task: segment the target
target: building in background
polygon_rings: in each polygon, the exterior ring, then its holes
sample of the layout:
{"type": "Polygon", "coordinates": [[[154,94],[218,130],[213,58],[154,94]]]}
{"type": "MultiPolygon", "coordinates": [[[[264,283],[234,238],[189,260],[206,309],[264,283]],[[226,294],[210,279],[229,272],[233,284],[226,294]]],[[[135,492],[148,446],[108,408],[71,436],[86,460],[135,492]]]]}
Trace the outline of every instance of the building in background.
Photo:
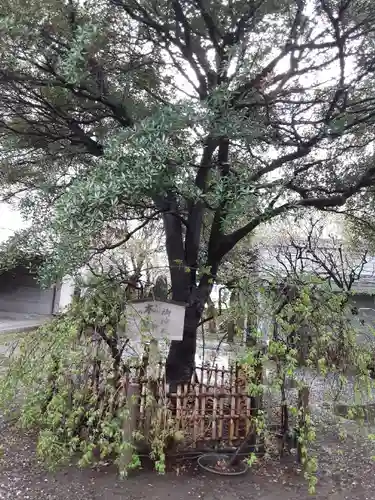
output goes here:
{"type": "MultiPolygon", "coordinates": [[[[42,287],[37,278],[37,268],[41,263],[40,257],[31,256],[15,263],[14,267],[0,272],[0,320],[12,318],[17,319],[45,317],[62,312],[71,301],[74,291],[74,280],[67,279],[60,283],[56,283],[47,288],[42,287]]],[[[6,203],[0,203],[0,243],[4,243],[18,231],[27,227],[19,212],[6,203]]]]}

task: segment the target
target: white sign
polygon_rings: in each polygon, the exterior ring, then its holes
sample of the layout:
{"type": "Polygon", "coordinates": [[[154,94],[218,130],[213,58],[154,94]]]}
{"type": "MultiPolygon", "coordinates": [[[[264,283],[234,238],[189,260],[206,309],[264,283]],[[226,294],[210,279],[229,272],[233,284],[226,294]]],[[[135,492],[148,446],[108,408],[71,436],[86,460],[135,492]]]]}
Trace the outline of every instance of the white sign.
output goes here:
{"type": "Polygon", "coordinates": [[[141,300],[132,302],[127,305],[126,316],[126,336],[131,339],[143,337],[149,337],[158,340],[166,339],[169,340],[182,340],[183,336],[183,331],[185,311],[185,305],[174,302],[154,300],[141,300]]]}

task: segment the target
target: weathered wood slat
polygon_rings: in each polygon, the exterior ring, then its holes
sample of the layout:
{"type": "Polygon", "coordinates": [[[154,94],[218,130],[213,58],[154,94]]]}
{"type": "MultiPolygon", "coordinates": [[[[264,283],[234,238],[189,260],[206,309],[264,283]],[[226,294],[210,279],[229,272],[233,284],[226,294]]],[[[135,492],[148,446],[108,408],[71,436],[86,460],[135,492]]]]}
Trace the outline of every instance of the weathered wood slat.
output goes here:
{"type": "MultiPolygon", "coordinates": [[[[229,368],[209,367],[197,367],[195,376],[189,384],[178,385],[176,391],[170,394],[164,378],[165,368],[160,365],[158,372],[158,378],[153,386],[152,395],[156,403],[156,407],[167,408],[171,419],[169,423],[175,431],[183,434],[184,438],[183,447],[188,448],[199,447],[199,443],[209,443],[213,447],[238,445],[244,440],[250,428],[252,416],[251,398],[248,394],[246,376],[239,366],[233,366],[229,368]]],[[[136,379],[140,387],[138,431],[143,435],[150,423],[147,418],[150,393],[150,381],[138,370],[136,379]]]]}

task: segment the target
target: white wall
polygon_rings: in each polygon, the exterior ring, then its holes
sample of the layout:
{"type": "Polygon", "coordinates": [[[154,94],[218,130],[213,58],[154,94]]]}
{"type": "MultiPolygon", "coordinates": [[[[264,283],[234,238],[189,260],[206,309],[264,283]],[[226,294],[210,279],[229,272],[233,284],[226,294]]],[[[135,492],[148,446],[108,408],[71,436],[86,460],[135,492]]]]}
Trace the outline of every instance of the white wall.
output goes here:
{"type": "Polygon", "coordinates": [[[64,312],[71,303],[73,297],[75,286],[73,279],[65,279],[59,287],[58,292],[56,299],[54,311],[55,313],[64,312]]]}

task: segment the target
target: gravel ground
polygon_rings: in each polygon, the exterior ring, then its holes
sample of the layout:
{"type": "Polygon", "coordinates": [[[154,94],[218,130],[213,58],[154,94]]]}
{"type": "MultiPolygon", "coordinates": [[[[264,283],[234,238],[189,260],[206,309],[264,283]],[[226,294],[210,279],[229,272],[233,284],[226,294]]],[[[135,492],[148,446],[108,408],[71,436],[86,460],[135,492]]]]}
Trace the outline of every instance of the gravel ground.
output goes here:
{"type": "Polygon", "coordinates": [[[35,453],[35,441],[33,436],[24,434],[11,427],[3,427],[1,435],[4,452],[0,462],[0,499],[13,500],[18,498],[28,500],[141,500],[151,498],[155,500],[185,500],[192,499],[217,500],[292,500],[313,498],[321,500],[375,500],[375,462],[370,458],[373,451],[363,433],[356,433],[350,436],[342,443],[338,440],[335,424],[328,421],[326,427],[320,432],[317,447],[319,458],[319,480],[316,497],[308,496],[302,473],[289,455],[281,461],[260,461],[247,475],[235,478],[225,478],[205,474],[198,470],[195,464],[175,464],[165,476],[160,476],[149,470],[139,471],[126,480],[119,481],[115,469],[110,466],[102,468],[80,470],[73,466],[54,472],[47,472],[37,459],[35,453]]]}
{"type": "MultiPolygon", "coordinates": [[[[244,477],[226,478],[205,474],[193,464],[175,464],[165,476],[160,476],[147,469],[135,473],[125,481],[120,481],[113,466],[81,470],[73,466],[53,472],[47,472],[35,455],[35,438],[9,426],[0,426],[3,454],[0,460],[0,500],[15,500],[19,498],[28,500],[143,500],[151,498],[155,500],[186,500],[191,499],[214,500],[305,500],[313,498],[317,500],[375,500],[375,462],[372,457],[375,451],[366,434],[374,430],[370,428],[360,429],[356,423],[337,418],[323,401],[326,393],[332,386],[332,377],[327,380],[319,379],[311,380],[311,398],[313,417],[316,422],[318,439],[315,451],[318,458],[318,484],[316,496],[308,495],[305,481],[292,456],[286,456],[281,460],[260,461],[244,477]],[[343,429],[349,434],[345,441],[339,440],[339,434],[343,429]]],[[[352,400],[353,393],[350,383],[342,394],[345,401],[352,400]]],[[[289,397],[296,398],[295,390],[290,390],[289,397]]],[[[276,404],[272,397],[271,406],[276,404]]],[[[371,402],[375,400],[371,395],[371,402]]]]}

